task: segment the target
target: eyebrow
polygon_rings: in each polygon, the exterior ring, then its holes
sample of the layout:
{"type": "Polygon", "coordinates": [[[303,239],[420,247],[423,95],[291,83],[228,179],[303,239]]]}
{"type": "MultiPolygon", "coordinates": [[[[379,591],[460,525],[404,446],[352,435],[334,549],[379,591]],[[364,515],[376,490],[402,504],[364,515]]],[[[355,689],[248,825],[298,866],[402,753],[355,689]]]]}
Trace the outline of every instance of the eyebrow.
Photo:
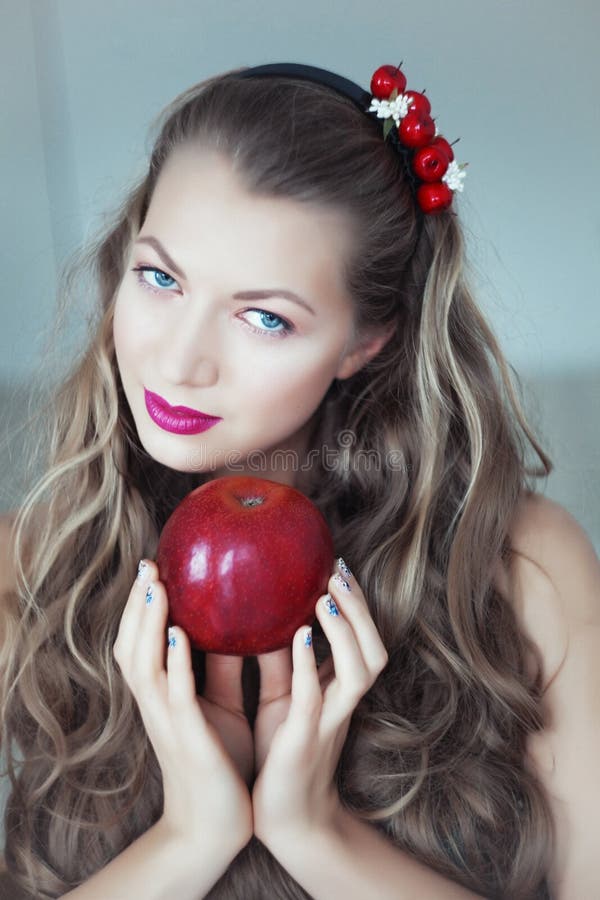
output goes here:
{"type": "MultiPolygon", "coordinates": [[[[236,292],[233,296],[235,299],[252,300],[268,299],[270,297],[280,297],[285,298],[301,306],[314,315],[316,315],[314,310],[302,297],[291,291],[284,289],[265,289],[263,290],[252,290],[236,292]]],[[[176,276],[185,280],[185,275],[174,262],[159,240],[153,236],[145,236],[134,243],[138,244],[145,243],[153,247],[163,261],[176,276]]]]}

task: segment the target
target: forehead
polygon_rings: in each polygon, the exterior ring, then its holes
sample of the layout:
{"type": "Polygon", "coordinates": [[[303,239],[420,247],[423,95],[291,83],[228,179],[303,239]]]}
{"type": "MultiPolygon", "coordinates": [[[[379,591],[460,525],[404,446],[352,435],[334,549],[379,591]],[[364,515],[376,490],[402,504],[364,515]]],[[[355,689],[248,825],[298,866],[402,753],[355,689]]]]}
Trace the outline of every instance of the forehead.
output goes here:
{"type": "Polygon", "coordinates": [[[178,255],[184,266],[198,257],[219,264],[227,260],[232,269],[241,264],[254,269],[266,266],[274,278],[280,270],[282,275],[298,279],[297,285],[316,278],[328,283],[329,288],[344,291],[342,279],[343,267],[352,251],[353,237],[350,223],[341,211],[328,206],[301,202],[295,199],[260,195],[249,192],[227,158],[190,144],[181,146],[172,152],[159,175],[142,231],[156,235],[177,260],[178,255]]]}

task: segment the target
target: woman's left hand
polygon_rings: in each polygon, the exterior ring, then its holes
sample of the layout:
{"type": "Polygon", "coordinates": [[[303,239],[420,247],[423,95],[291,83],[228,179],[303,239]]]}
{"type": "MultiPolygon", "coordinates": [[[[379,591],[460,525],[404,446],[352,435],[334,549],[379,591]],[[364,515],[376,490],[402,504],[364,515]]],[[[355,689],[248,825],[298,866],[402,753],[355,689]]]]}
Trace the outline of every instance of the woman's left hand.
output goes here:
{"type": "Polygon", "coordinates": [[[258,656],[261,679],[259,701],[254,727],[256,777],[252,794],[255,835],[267,845],[273,841],[334,828],[341,804],[334,777],[354,709],[388,663],[388,655],[373,621],[363,593],[346,566],[342,566],[343,576],[336,567],[328,585],[329,594],[320,598],[316,605],[316,615],[331,646],[332,655],[317,669],[313,648],[305,644],[305,635],[310,629],[305,625],[296,632],[291,647],[258,656]]]}

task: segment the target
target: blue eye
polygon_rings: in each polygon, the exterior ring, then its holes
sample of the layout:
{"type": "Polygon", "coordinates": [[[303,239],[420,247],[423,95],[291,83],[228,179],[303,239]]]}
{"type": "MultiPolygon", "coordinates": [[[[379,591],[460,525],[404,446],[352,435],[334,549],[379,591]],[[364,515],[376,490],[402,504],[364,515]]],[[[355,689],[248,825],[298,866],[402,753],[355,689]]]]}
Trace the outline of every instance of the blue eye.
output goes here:
{"type": "Polygon", "coordinates": [[[150,266],[140,266],[132,270],[137,273],[137,280],[144,286],[152,290],[160,292],[160,288],[170,289],[176,283],[173,278],[161,270],[150,266]],[[150,273],[153,279],[159,279],[153,283],[144,278],[146,272],[150,273]],[[160,282],[165,279],[173,284],[165,284],[160,282]]]}
{"type": "Polygon", "coordinates": [[[249,324],[248,325],[249,328],[256,333],[261,334],[265,334],[269,333],[269,336],[278,337],[284,337],[294,330],[293,326],[281,317],[275,314],[257,308],[246,310],[247,313],[257,313],[261,321],[268,322],[272,325],[274,319],[277,326],[278,322],[281,326],[277,331],[273,327],[257,328],[249,324]]]}
{"type": "MultiPolygon", "coordinates": [[[[244,320],[247,328],[257,334],[277,338],[283,338],[295,331],[294,326],[283,318],[273,313],[256,308],[245,310],[246,313],[258,314],[265,327],[257,328],[244,320]],[[277,324],[281,327],[276,328],[277,324]]],[[[142,265],[131,270],[136,273],[137,281],[146,289],[156,293],[162,293],[172,289],[177,283],[173,278],[163,271],[153,266],[142,265]],[[145,277],[147,272],[150,276],[150,280],[145,277]]]]}

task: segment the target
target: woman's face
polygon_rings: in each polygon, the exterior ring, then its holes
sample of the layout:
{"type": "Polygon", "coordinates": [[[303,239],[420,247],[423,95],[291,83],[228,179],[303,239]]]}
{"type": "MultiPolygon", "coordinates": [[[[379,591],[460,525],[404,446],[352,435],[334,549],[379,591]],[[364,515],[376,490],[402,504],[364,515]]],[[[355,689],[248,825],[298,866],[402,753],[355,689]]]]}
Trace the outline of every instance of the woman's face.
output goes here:
{"type": "Polygon", "coordinates": [[[161,172],[143,226],[133,246],[114,307],[114,342],[122,383],[143,446],[152,457],[173,470],[221,475],[244,473],[295,484],[305,445],[307,426],[334,378],[344,379],[355,373],[383,345],[383,338],[359,345],[354,341],[352,305],[342,282],[342,266],[351,248],[351,232],[341,213],[285,199],[254,196],[247,192],[224,158],[188,145],[174,151],[161,172]],[[145,391],[153,392],[172,406],[185,406],[219,418],[216,425],[200,433],[179,433],[166,430],[149,414],[145,391]],[[285,464],[275,450],[292,451],[285,464]]]}

